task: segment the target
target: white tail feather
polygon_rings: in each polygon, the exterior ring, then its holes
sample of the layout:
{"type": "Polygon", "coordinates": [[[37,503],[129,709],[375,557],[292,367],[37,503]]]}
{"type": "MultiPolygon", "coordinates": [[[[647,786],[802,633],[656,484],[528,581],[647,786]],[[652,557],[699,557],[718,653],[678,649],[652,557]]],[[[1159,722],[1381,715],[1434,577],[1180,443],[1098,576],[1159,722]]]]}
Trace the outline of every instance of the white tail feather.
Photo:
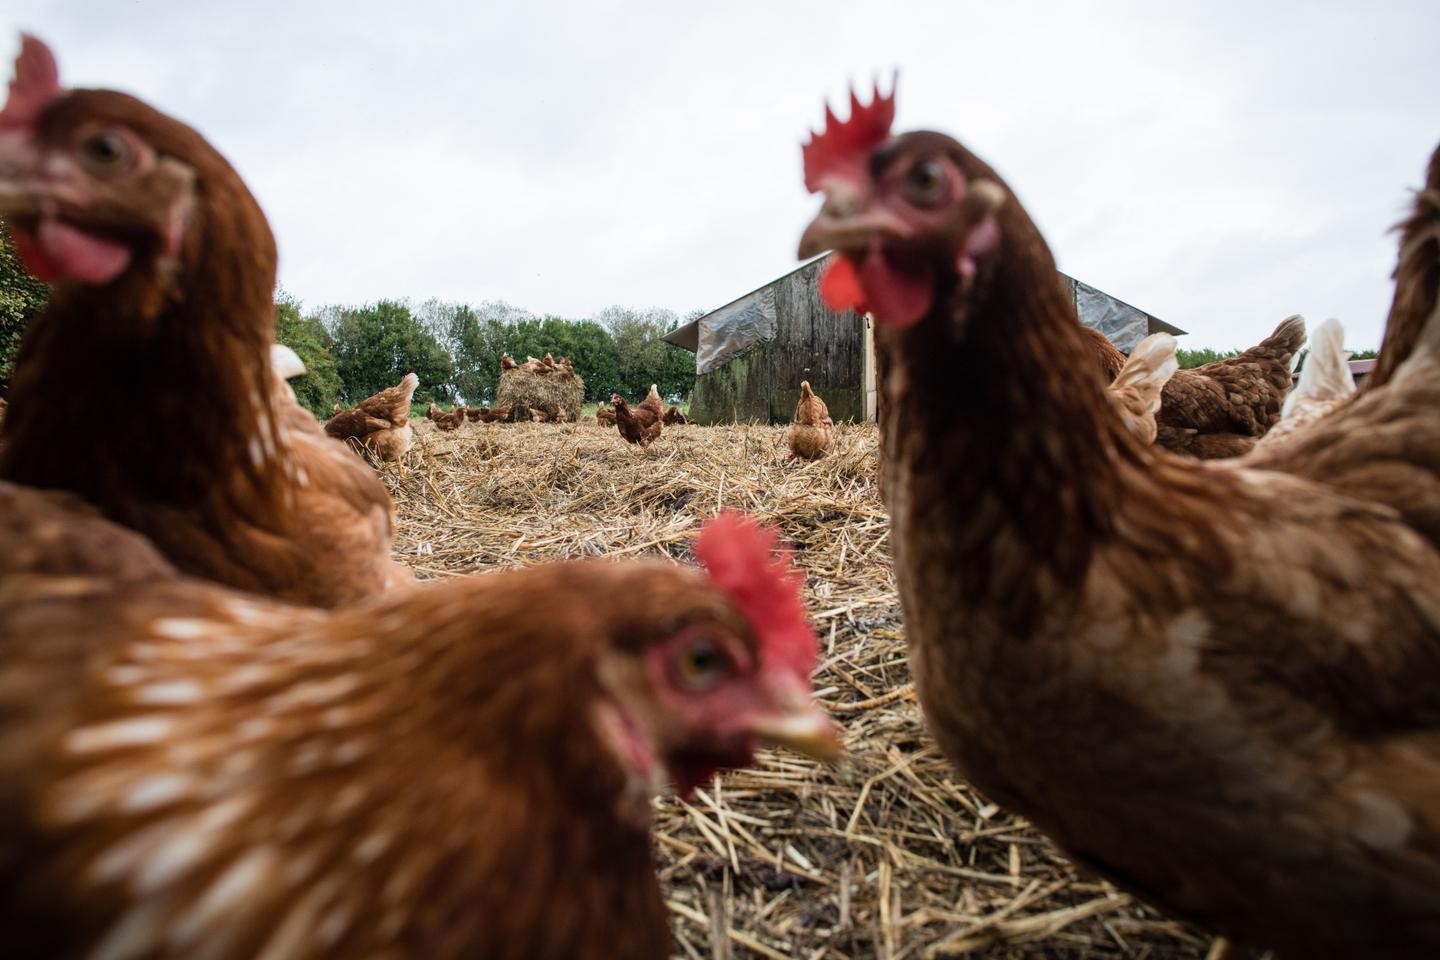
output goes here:
{"type": "Polygon", "coordinates": [[[1145,338],[1133,350],[1112,384],[1115,389],[1133,388],[1144,396],[1149,414],[1157,412],[1160,406],[1160,395],[1164,387],[1179,368],[1176,352],[1178,343],[1175,337],[1166,333],[1156,333],[1145,338]]]}
{"type": "Polygon", "coordinates": [[[1313,402],[1336,400],[1355,392],[1356,387],[1347,363],[1348,354],[1344,348],[1344,330],[1339,321],[1332,318],[1320,325],[1311,336],[1310,347],[1296,387],[1287,395],[1282,408],[1282,417],[1289,416],[1297,405],[1313,402]]]}
{"type": "Polygon", "coordinates": [[[276,343],[271,345],[271,360],[272,368],[279,377],[287,380],[304,374],[308,371],[303,362],[293,349],[281,344],[276,343]]]}

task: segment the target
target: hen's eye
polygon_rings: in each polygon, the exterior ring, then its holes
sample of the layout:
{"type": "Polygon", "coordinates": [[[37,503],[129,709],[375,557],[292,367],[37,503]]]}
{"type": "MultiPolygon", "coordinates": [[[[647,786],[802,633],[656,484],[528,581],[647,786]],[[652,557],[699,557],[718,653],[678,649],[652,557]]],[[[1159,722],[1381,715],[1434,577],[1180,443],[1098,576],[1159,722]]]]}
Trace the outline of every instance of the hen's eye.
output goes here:
{"type": "Polygon", "coordinates": [[[904,186],[905,196],[912,202],[924,205],[936,203],[944,197],[948,184],[948,177],[942,164],[937,160],[931,159],[917,164],[908,171],[905,177],[904,186]]]}
{"type": "Polygon", "coordinates": [[[731,665],[728,656],[714,643],[708,640],[701,640],[690,644],[681,651],[676,662],[677,673],[680,681],[693,690],[707,689],[730,673],[731,665]]]}
{"type": "Polygon", "coordinates": [[[79,150],[80,157],[90,168],[99,172],[112,172],[122,169],[128,165],[133,155],[127,140],[115,132],[101,132],[90,136],[81,142],[79,150]]]}

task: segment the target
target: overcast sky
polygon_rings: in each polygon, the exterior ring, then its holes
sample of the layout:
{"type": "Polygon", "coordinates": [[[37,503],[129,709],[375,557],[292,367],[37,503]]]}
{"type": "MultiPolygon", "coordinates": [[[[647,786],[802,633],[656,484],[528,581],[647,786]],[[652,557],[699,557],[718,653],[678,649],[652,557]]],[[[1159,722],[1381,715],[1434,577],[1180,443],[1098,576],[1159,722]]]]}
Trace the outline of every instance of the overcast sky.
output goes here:
{"type": "Polygon", "coordinates": [[[281,284],[309,305],[397,297],[508,301],[538,312],[581,318],[609,305],[714,308],[792,268],[798,235],[819,204],[802,188],[799,143],[849,84],[900,69],[897,130],[928,127],[954,134],[1004,174],[1046,234],[1062,269],[1191,332],[1183,346],[1248,346],[1290,312],[1344,321],[1351,347],[1377,346],[1390,295],[1395,223],[1440,136],[1440,3],[1223,3],[1133,3],[621,2],[269,2],[8,0],[0,17],[0,52],[10,59],[21,27],[52,44],[66,84],[124,89],[194,125],[234,162],[267,211],[281,249],[281,284]]]}

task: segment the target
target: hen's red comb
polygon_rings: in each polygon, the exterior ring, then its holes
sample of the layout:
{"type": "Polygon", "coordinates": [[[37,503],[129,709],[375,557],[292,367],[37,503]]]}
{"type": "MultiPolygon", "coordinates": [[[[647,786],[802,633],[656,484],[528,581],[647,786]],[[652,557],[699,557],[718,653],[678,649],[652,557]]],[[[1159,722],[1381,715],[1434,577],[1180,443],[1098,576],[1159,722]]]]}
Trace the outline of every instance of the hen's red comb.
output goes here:
{"type": "Polygon", "coordinates": [[[0,129],[16,129],[31,126],[48,105],[62,95],[57,63],[50,49],[39,39],[28,34],[22,34],[20,51],[15,61],[14,76],[10,83],[8,98],[0,114],[0,129]]]}
{"type": "Polygon", "coordinates": [[[807,682],[818,661],[818,641],[808,619],[802,594],[803,575],[792,566],[790,550],[783,548],[776,550],[777,534],[748,516],[729,510],[706,521],[693,548],[712,582],[736,604],[757,632],[761,668],[791,672],[807,682]]]}
{"type": "Polygon", "coordinates": [[[851,107],[849,119],[841,123],[827,104],[825,110],[825,127],[822,132],[812,133],[809,142],[802,147],[805,186],[812,193],[822,190],[826,179],[833,176],[852,176],[863,172],[863,166],[870,151],[888,138],[894,118],[896,80],[892,78],[892,89],[888,96],[882,95],[877,80],[870,105],[862,104],[853,90],[850,97],[851,107]]]}

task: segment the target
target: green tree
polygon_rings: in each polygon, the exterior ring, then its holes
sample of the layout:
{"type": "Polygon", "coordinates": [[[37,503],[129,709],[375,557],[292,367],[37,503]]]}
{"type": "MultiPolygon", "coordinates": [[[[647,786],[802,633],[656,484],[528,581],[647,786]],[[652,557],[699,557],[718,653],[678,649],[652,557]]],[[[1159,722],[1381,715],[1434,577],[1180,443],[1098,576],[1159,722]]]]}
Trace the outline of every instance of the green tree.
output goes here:
{"type": "Polygon", "coordinates": [[[333,316],[328,327],[346,402],[354,404],[380,390],[395,384],[408,372],[415,372],[421,381],[415,399],[421,403],[448,401],[455,395],[452,380],[454,369],[450,353],[435,335],[425,328],[404,302],[384,300],[364,307],[320,311],[320,323],[333,316]]]}
{"type": "Polygon", "coordinates": [[[1239,355],[1240,351],[1236,350],[1224,351],[1217,351],[1211,348],[1200,348],[1198,349],[1177,349],[1176,357],[1181,369],[1189,369],[1219,360],[1239,355]]]}
{"type": "Polygon", "coordinates": [[[334,405],[341,393],[342,385],[335,358],[330,348],[330,336],[317,318],[302,316],[300,302],[282,292],[276,298],[276,341],[294,350],[307,367],[307,373],[290,381],[299,403],[323,421],[330,417],[334,405]]]}
{"type": "Polygon", "coordinates": [[[30,320],[42,310],[48,299],[48,287],[28,274],[12,251],[8,234],[0,221],[0,395],[7,393],[14,360],[23,332],[30,320]]]}
{"type": "Polygon", "coordinates": [[[693,388],[694,378],[693,355],[662,340],[664,335],[680,325],[679,317],[672,311],[664,309],[633,310],[616,306],[604,309],[595,319],[609,330],[618,355],[618,381],[622,387],[616,391],[630,397],[642,396],[654,382],[665,399],[671,400],[687,396],[693,388]]]}

